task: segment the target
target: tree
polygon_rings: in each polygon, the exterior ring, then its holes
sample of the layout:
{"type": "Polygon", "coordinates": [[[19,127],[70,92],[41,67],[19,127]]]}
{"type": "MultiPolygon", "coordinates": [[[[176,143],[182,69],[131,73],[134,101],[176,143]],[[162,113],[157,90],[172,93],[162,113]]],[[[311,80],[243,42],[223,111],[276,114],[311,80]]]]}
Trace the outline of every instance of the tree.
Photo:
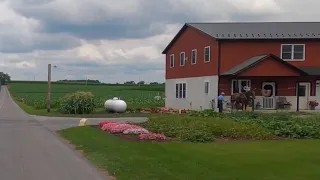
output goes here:
{"type": "Polygon", "coordinates": [[[160,83],[157,82],[151,82],[150,85],[156,85],[160,83]]]}
{"type": "Polygon", "coordinates": [[[0,81],[2,85],[8,84],[6,83],[8,82],[12,79],[11,78],[7,73],[0,72],[0,81]]]}
{"type": "Polygon", "coordinates": [[[135,84],[135,82],[133,81],[128,81],[123,84],[135,84]]]}
{"type": "Polygon", "coordinates": [[[146,83],[144,81],[140,81],[136,84],[143,85],[146,83]]]}

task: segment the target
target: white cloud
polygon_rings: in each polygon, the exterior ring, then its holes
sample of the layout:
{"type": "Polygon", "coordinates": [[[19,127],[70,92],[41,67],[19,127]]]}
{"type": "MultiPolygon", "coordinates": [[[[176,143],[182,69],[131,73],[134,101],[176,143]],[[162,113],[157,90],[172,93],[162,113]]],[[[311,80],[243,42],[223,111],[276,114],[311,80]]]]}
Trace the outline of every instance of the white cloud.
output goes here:
{"type": "MultiPolygon", "coordinates": [[[[161,1],[145,0],[60,0],[7,0],[0,2],[0,67],[5,67],[5,71],[11,74],[13,79],[29,79],[34,76],[39,80],[46,80],[48,63],[59,66],[53,72],[53,79],[84,78],[95,78],[108,82],[121,82],[129,80],[134,80],[157,81],[164,81],[164,57],[161,52],[186,21],[233,21],[237,20],[246,21],[254,20],[283,21],[310,21],[319,20],[320,11],[318,9],[320,2],[312,0],[201,0],[165,0],[161,1]],[[45,24],[52,22],[61,25],[77,24],[87,28],[94,24],[123,23],[128,30],[122,33],[134,31],[141,32],[154,32],[143,37],[130,37],[124,34],[122,38],[111,39],[106,37],[93,40],[73,34],[80,29],[65,29],[64,33],[48,33],[45,24]],[[141,25],[140,29],[130,29],[131,25],[141,25]]],[[[100,31],[111,31],[116,34],[117,29],[107,28],[100,31]]]]}
{"type": "Polygon", "coordinates": [[[29,69],[30,71],[30,68],[35,68],[36,66],[37,65],[33,62],[22,61],[22,62],[17,63],[15,64],[17,68],[22,69],[29,69]]]}

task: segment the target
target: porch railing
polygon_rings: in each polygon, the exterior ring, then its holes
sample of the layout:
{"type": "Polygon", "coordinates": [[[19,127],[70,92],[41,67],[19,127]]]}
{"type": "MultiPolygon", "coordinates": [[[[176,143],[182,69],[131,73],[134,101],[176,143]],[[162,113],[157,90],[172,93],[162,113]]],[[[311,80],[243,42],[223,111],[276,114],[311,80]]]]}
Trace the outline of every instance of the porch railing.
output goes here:
{"type": "Polygon", "coordinates": [[[275,104],[276,106],[275,101],[276,103],[275,98],[276,97],[263,97],[263,108],[266,109],[275,109],[275,104]]]}

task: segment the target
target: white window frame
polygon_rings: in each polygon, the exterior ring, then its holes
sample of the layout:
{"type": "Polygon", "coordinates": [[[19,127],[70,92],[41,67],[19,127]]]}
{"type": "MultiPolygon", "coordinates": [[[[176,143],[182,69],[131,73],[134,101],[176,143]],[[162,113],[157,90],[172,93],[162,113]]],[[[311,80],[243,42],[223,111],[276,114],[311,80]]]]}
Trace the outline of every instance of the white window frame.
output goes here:
{"type": "Polygon", "coordinates": [[[169,59],[170,64],[170,68],[173,68],[174,66],[174,62],[175,64],[174,59],[174,54],[171,54],[170,57],[170,61],[169,59]]]}
{"type": "Polygon", "coordinates": [[[186,55],[185,52],[181,52],[180,55],[179,60],[180,58],[180,66],[185,66],[186,59],[186,55]],[[183,57],[184,57],[182,62],[181,56],[183,53],[183,57]],[[182,63],[183,61],[183,65],[182,63]]]}
{"type": "Polygon", "coordinates": [[[233,79],[231,83],[231,94],[237,93],[241,93],[241,82],[245,81],[249,82],[246,84],[250,84],[248,85],[251,86],[251,80],[245,79],[241,79],[237,80],[233,79]],[[238,92],[233,92],[234,86],[234,84],[233,86],[234,82],[235,82],[238,81],[238,92]]]}
{"type": "Polygon", "coordinates": [[[209,94],[210,92],[210,81],[206,80],[204,82],[204,92],[205,94],[209,94]],[[206,90],[206,83],[208,83],[208,87],[207,85],[208,88],[206,90]]]}
{"type": "Polygon", "coordinates": [[[210,46],[206,46],[204,49],[204,62],[207,63],[211,61],[211,47],[210,46]],[[207,62],[206,59],[206,49],[209,49],[209,59],[207,62]]]}
{"type": "Polygon", "coordinates": [[[187,97],[187,83],[185,82],[178,82],[176,83],[175,84],[175,88],[174,86],[175,90],[174,88],[175,92],[175,95],[176,99],[186,99],[187,97]],[[183,89],[183,85],[185,85],[185,89],[183,89]],[[182,89],[181,91],[181,87],[182,85],[182,89]],[[177,86],[178,84],[178,88],[177,86]]]}
{"type": "Polygon", "coordinates": [[[305,52],[306,52],[305,48],[305,44],[281,44],[281,59],[282,59],[285,61],[305,61],[305,52]],[[303,58],[301,59],[294,59],[294,46],[299,46],[297,45],[302,46],[303,46],[303,58]],[[282,55],[283,55],[283,46],[286,46],[284,45],[288,45],[292,46],[291,53],[291,59],[283,59],[282,55]]]}
{"type": "Polygon", "coordinates": [[[191,52],[191,64],[196,64],[197,62],[197,49],[193,49],[191,52]],[[195,59],[194,60],[196,61],[193,62],[193,53],[195,53],[195,59]]]}

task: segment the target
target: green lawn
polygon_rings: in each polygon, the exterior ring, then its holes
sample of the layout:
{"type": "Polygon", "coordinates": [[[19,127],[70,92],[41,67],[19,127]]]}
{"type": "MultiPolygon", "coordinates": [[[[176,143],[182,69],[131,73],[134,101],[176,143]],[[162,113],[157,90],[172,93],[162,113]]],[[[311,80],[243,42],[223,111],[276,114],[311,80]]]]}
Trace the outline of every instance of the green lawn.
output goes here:
{"type": "Polygon", "coordinates": [[[48,113],[46,109],[37,109],[31,106],[29,106],[21,102],[14,99],[15,101],[19,106],[21,108],[27,113],[31,115],[47,116],[56,117],[79,117],[96,118],[100,118],[119,117],[145,117],[149,116],[149,114],[141,113],[133,113],[115,114],[109,114],[102,108],[97,109],[96,112],[95,112],[91,114],[64,114],[58,111],[58,109],[52,109],[51,112],[48,113]]]}
{"type": "Polygon", "coordinates": [[[125,141],[110,135],[98,129],[86,126],[88,127],[78,127],[64,130],[57,132],[63,137],[68,140],[79,149],[83,150],[85,155],[98,166],[105,169],[119,180],[193,180],[197,179],[206,180],[310,180],[318,180],[320,176],[320,140],[314,140],[266,141],[222,143],[208,143],[204,144],[196,143],[169,142],[165,143],[141,143],[125,141]]]}

